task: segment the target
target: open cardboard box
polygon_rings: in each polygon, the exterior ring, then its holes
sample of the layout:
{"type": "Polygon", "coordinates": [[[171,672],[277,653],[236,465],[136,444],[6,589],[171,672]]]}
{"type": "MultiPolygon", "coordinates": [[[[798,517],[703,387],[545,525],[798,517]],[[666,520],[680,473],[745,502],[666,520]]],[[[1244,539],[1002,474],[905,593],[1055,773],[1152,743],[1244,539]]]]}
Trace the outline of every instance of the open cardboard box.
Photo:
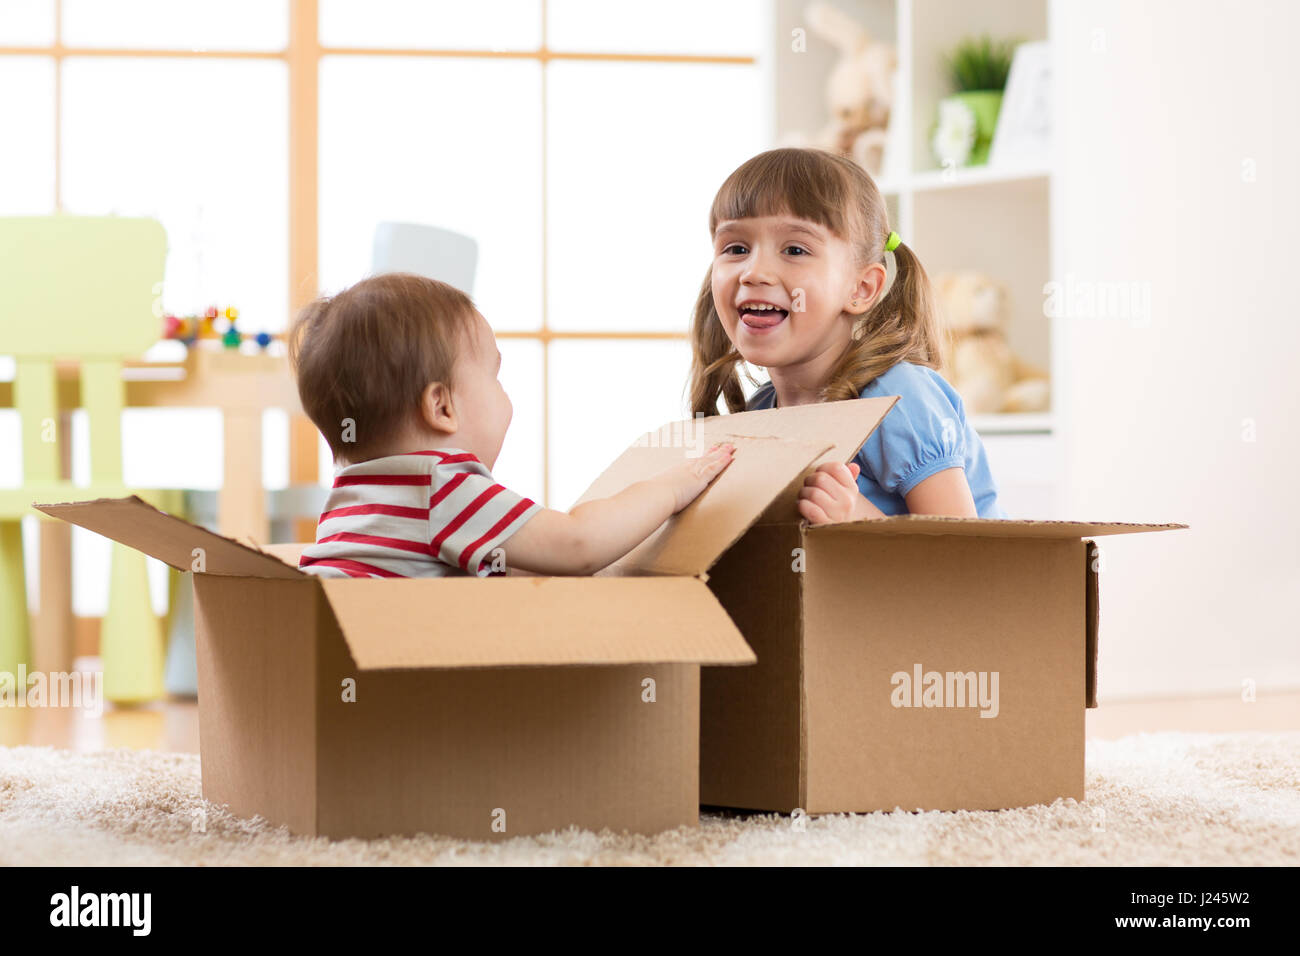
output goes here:
{"type": "Polygon", "coordinates": [[[340,837],[431,832],[486,840],[573,826],[651,832],[698,821],[698,804],[818,812],[903,808],[995,808],[1083,795],[1083,708],[1095,705],[1096,577],[1086,536],[1186,526],[902,517],[815,528],[800,520],[795,506],[803,477],[825,461],[848,462],[898,398],[890,397],[772,409],[672,423],[637,440],[578,499],[604,497],[722,439],[738,445],[735,460],[700,497],[617,563],[589,578],[508,573],[506,577],[324,580],[296,569],[300,545],[253,548],[157,510],[134,497],[33,506],[194,574],[202,778],[205,798],[300,832],[340,837]],[[950,706],[967,688],[961,677],[935,689],[929,674],[967,674],[997,707],[950,706]],[[917,680],[904,696],[899,673],[917,680]]]}
{"type": "MultiPolygon", "coordinates": [[[[1187,528],[1183,525],[903,516],[811,527],[795,508],[803,476],[824,461],[849,461],[896,401],[893,396],[748,412],[699,420],[694,426],[704,446],[728,438],[741,447],[710,493],[717,498],[661,529],[602,574],[701,575],[759,658],[753,668],[706,668],[701,674],[701,804],[770,811],[820,813],[908,809],[1000,809],[1084,797],[1085,708],[1096,707],[1098,568],[1093,537],[1187,528]],[[756,476],[806,458],[808,464],[774,498],[756,476]]],[[[692,425],[677,422],[630,449],[579,500],[608,494],[670,462],[675,433],[692,425]]]]}

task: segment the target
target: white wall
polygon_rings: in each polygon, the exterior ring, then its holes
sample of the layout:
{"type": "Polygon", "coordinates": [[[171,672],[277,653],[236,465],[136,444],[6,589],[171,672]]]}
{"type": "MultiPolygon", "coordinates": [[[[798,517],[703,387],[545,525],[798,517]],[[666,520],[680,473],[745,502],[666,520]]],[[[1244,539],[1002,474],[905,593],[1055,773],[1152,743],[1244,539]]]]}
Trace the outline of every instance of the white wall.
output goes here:
{"type": "Polygon", "coordinates": [[[1059,192],[1065,243],[1058,261],[1076,282],[1137,282],[1150,293],[1150,321],[1080,316],[1058,323],[1066,337],[1064,508],[1074,518],[1187,522],[1188,531],[1102,539],[1106,564],[1101,577],[1100,690],[1102,698],[1239,689],[1246,678],[1265,689],[1300,686],[1300,521],[1296,493],[1300,468],[1300,315],[1294,291],[1300,268],[1300,129],[1300,62],[1294,43],[1300,32],[1300,3],[1244,0],[1229,4],[1172,0],[1053,2],[1053,33],[1060,38],[1060,120],[1065,169],[1059,192]]]}

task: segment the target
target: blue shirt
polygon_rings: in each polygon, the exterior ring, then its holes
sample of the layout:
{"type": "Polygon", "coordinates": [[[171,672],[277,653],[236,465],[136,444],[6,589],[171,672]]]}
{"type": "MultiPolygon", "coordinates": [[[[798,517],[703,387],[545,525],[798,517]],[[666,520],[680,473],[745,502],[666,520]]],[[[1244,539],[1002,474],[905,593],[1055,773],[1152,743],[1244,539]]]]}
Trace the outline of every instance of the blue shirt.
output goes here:
{"type": "MultiPolygon", "coordinates": [[[[935,369],[902,360],[861,389],[859,398],[901,396],[853,458],[861,470],[856,481],[861,492],[886,515],[909,514],[905,496],[920,482],[944,469],[963,467],[980,518],[1008,518],[997,499],[997,492],[981,438],[966,418],[964,403],[955,389],[935,369]]],[[[762,385],[748,400],[746,410],[771,409],[776,399],[774,385],[770,381],[762,385]]]]}

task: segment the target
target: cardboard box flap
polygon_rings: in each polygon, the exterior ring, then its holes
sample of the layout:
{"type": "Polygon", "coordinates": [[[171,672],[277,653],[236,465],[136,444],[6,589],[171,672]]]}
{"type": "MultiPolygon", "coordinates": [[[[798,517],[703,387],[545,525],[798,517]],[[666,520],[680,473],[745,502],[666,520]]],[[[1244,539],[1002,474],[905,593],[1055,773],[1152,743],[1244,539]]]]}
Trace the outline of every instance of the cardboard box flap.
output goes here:
{"type": "Polygon", "coordinates": [[[356,665],[363,670],[430,668],[434,669],[682,662],[716,665],[755,663],[756,656],[702,579],[689,577],[464,577],[405,579],[319,579],[356,665]]]}
{"type": "Polygon", "coordinates": [[[849,462],[855,457],[867,439],[899,400],[899,395],[865,399],[861,398],[731,414],[720,418],[718,422],[724,433],[774,437],[791,441],[825,440],[831,447],[766,506],[753,524],[783,523],[801,520],[796,505],[804,476],[825,462],[849,462]]]}
{"type": "Polygon", "coordinates": [[[1085,565],[1085,708],[1097,708],[1097,671],[1099,603],[1098,572],[1096,560],[1097,554],[1094,543],[1089,539],[1084,539],[1085,565]]]}
{"type": "Polygon", "coordinates": [[[806,530],[812,534],[851,533],[864,534],[909,534],[958,535],[994,537],[1071,538],[1187,529],[1189,525],[1174,523],[1085,522],[1058,520],[962,518],[958,517],[909,514],[850,522],[811,526],[806,530]]]}
{"type": "Polygon", "coordinates": [[[766,520],[795,521],[799,516],[795,506],[804,476],[826,461],[849,462],[898,398],[890,397],[815,404],[722,415],[671,423],[642,436],[593,482],[575,504],[615,494],[628,486],[700,454],[716,442],[729,441],[737,445],[736,458],[699,497],[618,562],[600,572],[600,576],[647,575],[697,575],[705,573],[753,524],[766,520]]]}
{"type": "MultiPolygon", "coordinates": [[[[634,575],[702,575],[752,524],[764,505],[793,483],[830,449],[827,444],[730,436],[736,447],[735,459],[698,498],[664,524],[622,558],[597,573],[600,577],[634,575]]],[[[635,445],[627,450],[581,500],[606,496],[685,460],[683,448],[666,449],[635,445]]]]}
{"type": "Polygon", "coordinates": [[[306,542],[294,542],[260,545],[259,550],[275,557],[291,567],[298,569],[302,552],[312,544],[306,542]]]}
{"type": "Polygon", "coordinates": [[[308,576],[276,557],[159,510],[137,496],[45,504],[33,503],[32,507],[46,514],[98,533],[166,563],[177,570],[232,576],[250,576],[266,578],[298,578],[308,576]]]}

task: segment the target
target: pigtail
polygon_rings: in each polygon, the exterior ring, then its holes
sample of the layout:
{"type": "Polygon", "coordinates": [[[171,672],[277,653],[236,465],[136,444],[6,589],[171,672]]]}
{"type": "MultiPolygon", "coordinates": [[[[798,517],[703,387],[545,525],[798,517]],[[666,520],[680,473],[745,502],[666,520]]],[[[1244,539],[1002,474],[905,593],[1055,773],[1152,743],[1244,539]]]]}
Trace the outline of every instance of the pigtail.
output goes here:
{"type": "Polygon", "coordinates": [[[946,339],[936,310],[934,293],[926,271],[910,247],[900,242],[895,249],[896,275],[887,293],[861,318],[848,347],[829,377],[821,398],[822,402],[857,398],[866,385],[901,361],[907,361],[939,370],[944,366],[947,350],[946,339]]]}
{"type": "Polygon", "coordinates": [[[711,289],[711,266],[706,274],[695,304],[691,328],[692,360],[689,386],[691,415],[703,413],[707,418],[718,414],[717,404],[720,396],[724,398],[729,413],[744,411],[746,403],[738,372],[742,357],[732,344],[722,325],[715,306],[711,289]]]}
{"type": "Polygon", "coordinates": [[[880,306],[898,313],[900,326],[912,337],[914,347],[907,360],[936,369],[945,365],[947,348],[946,338],[939,317],[935,294],[926,270],[911,248],[900,241],[894,252],[897,268],[896,280],[880,306]]]}

